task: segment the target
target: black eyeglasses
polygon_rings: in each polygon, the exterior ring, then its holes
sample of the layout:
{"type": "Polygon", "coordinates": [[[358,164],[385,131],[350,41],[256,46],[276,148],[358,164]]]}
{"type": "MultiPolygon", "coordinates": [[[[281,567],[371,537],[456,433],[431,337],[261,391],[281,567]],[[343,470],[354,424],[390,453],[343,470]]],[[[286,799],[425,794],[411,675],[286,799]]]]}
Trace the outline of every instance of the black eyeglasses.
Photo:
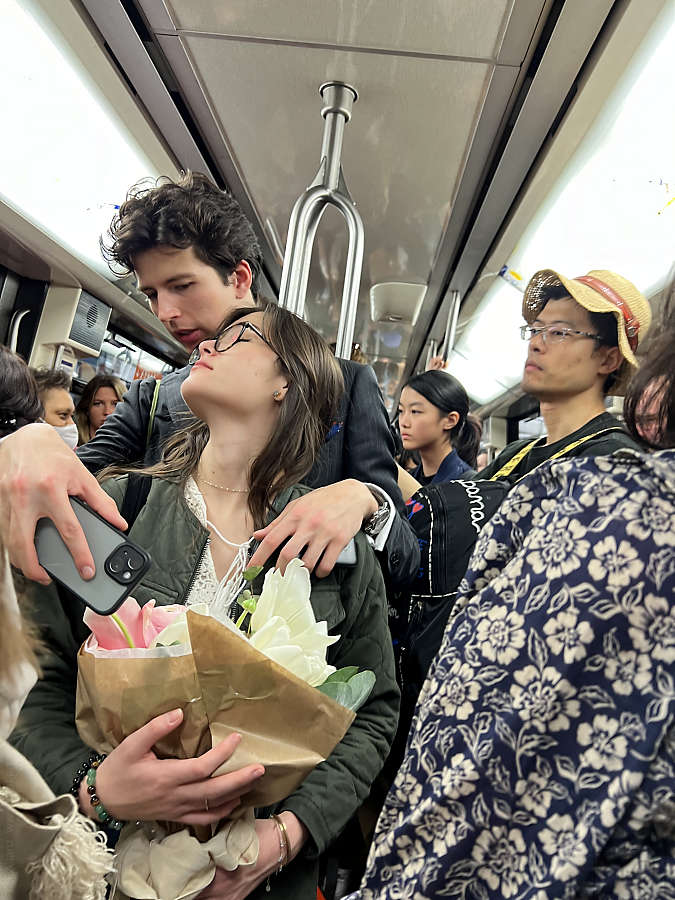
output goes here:
{"type": "Polygon", "coordinates": [[[571,336],[579,336],[597,340],[601,340],[599,335],[573,329],[556,325],[534,326],[524,325],[520,327],[520,335],[523,340],[530,341],[537,336],[541,336],[542,340],[545,344],[549,342],[554,343],[561,343],[571,336]]]}
{"type": "MultiPolygon", "coordinates": [[[[237,343],[241,341],[246,330],[250,330],[256,334],[270,349],[274,349],[258,328],[251,323],[245,321],[235,323],[227,327],[216,336],[214,346],[215,352],[224,352],[230,349],[237,343]]],[[[197,346],[192,352],[187,363],[191,365],[198,361],[200,357],[200,346],[197,346]]]]}

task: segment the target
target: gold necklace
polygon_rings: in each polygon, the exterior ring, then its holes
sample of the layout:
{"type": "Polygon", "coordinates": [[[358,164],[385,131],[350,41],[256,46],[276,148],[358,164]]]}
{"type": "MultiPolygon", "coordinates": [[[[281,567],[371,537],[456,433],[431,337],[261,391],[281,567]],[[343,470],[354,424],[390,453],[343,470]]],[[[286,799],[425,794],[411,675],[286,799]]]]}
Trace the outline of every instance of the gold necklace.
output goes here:
{"type": "Polygon", "coordinates": [[[212,482],[206,479],[202,476],[198,476],[199,480],[203,483],[213,487],[217,489],[232,493],[248,493],[250,489],[234,489],[221,485],[212,482]]]}

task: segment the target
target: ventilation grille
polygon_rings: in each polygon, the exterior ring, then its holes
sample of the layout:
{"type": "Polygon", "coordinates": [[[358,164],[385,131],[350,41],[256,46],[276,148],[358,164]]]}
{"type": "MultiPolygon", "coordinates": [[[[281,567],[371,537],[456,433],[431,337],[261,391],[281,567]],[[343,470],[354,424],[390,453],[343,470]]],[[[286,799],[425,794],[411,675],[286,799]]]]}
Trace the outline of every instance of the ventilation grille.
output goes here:
{"type": "Polygon", "coordinates": [[[112,310],[106,304],[82,290],[77,306],[70,333],[69,339],[92,349],[97,353],[100,351],[110,316],[112,310]]]}

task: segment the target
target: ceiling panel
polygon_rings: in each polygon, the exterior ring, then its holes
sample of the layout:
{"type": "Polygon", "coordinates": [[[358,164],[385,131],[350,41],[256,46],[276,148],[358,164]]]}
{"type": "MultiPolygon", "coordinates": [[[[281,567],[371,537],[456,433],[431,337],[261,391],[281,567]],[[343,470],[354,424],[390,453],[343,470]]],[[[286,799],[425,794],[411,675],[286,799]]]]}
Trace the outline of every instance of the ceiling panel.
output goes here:
{"type": "MultiPolygon", "coordinates": [[[[291,208],[298,195],[307,187],[318,169],[323,124],[318,86],[325,80],[340,79],[352,84],[361,92],[345,134],[343,154],[344,176],[364,220],[366,246],[357,336],[368,320],[368,286],[379,281],[427,282],[493,67],[484,63],[409,57],[382,56],[285,45],[263,45],[190,36],[181,38],[162,38],[162,44],[183,40],[199,79],[263,220],[271,219],[284,245],[291,208]]],[[[340,215],[328,209],[317,236],[308,301],[308,317],[329,336],[337,322],[347,236],[340,215]]],[[[407,343],[398,350],[404,356],[407,343]]]]}
{"type": "Polygon", "coordinates": [[[175,0],[165,4],[177,29],[279,40],[333,44],[344,46],[489,59],[496,57],[506,14],[512,5],[512,0],[418,0],[415,4],[395,3],[390,0],[289,0],[271,3],[267,0],[212,0],[196,3],[192,0],[175,0]]]}

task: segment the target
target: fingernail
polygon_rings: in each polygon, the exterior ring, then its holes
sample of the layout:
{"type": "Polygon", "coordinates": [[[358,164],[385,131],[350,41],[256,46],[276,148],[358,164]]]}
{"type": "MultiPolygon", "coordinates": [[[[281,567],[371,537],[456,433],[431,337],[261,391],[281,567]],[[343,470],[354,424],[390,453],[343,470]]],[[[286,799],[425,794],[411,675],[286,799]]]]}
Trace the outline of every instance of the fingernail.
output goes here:
{"type": "Polygon", "coordinates": [[[263,775],[265,771],[263,767],[259,767],[254,770],[253,775],[255,778],[259,777],[263,775]]]}
{"type": "Polygon", "coordinates": [[[235,733],[233,736],[234,739],[237,745],[240,743],[242,739],[242,735],[240,733],[235,733]]]}
{"type": "Polygon", "coordinates": [[[95,571],[91,566],[86,566],[81,569],[81,575],[83,579],[88,580],[94,577],[95,571]]]}
{"type": "Polygon", "coordinates": [[[182,718],[182,709],[175,709],[167,713],[167,720],[169,724],[173,725],[178,723],[182,718]]]}

